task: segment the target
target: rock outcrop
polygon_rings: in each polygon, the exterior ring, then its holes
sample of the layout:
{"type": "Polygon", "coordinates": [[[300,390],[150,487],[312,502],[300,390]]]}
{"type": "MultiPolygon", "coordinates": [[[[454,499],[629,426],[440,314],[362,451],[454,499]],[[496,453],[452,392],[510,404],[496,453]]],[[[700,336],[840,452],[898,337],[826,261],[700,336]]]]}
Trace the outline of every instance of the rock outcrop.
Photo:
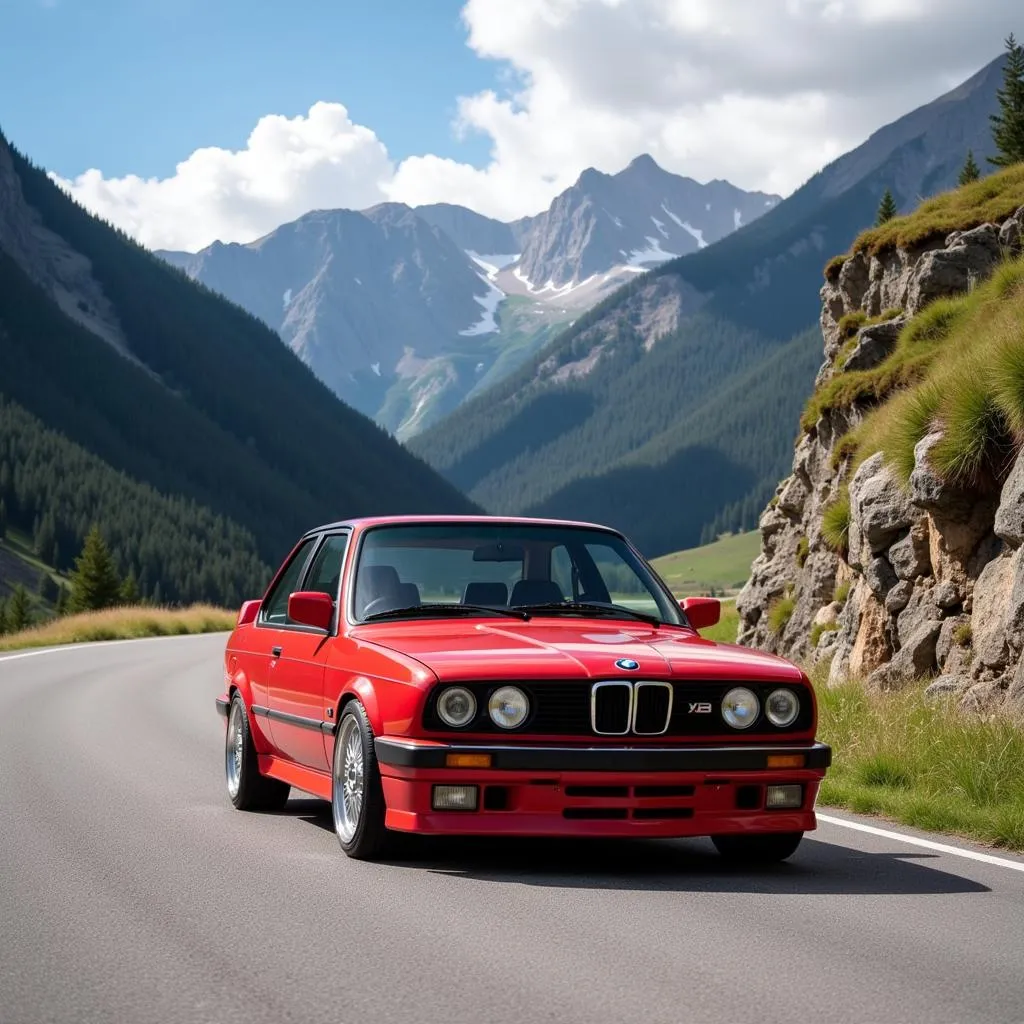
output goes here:
{"type": "MultiPolygon", "coordinates": [[[[964,490],[948,483],[933,466],[929,455],[943,436],[937,430],[927,434],[914,448],[914,467],[905,485],[878,452],[862,460],[854,473],[843,441],[876,403],[867,398],[826,410],[806,428],[796,446],[791,476],[782,482],[760,521],[762,548],[737,604],[740,615],[739,642],[829,667],[830,685],[854,676],[877,688],[898,688],[915,679],[932,678],[927,696],[956,695],[964,708],[987,710],[1006,703],[1024,705],[1024,454],[1018,456],[1001,486],[964,490]]],[[[898,249],[872,256],[860,251],[844,261],[821,288],[824,361],[816,381],[820,388],[840,372],[875,368],[893,351],[905,323],[934,299],[966,292],[988,277],[1001,259],[1024,248],[1024,206],[1002,224],[984,224],[912,250],[898,249]]]]}

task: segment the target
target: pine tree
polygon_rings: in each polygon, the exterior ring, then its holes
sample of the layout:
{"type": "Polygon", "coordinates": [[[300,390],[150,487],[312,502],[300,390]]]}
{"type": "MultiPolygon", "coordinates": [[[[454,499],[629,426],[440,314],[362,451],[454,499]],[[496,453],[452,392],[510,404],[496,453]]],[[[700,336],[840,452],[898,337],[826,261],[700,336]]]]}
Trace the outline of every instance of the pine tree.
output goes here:
{"type": "Polygon", "coordinates": [[[140,603],[140,593],[134,572],[131,569],[128,574],[124,579],[120,587],[119,600],[120,604],[125,605],[136,605],[140,603]]]}
{"type": "Polygon", "coordinates": [[[115,605],[119,599],[120,582],[112,557],[98,527],[94,525],[88,533],[81,553],[76,560],[71,582],[70,610],[74,612],[97,610],[115,605]]]}
{"type": "Polygon", "coordinates": [[[891,191],[887,188],[880,203],[876,220],[876,226],[880,226],[895,217],[898,211],[896,203],[891,191]]]}
{"type": "Polygon", "coordinates": [[[68,612],[69,599],[67,587],[60,585],[58,591],[55,607],[55,613],[57,617],[64,617],[68,612]]]}
{"type": "Polygon", "coordinates": [[[7,626],[9,632],[15,633],[30,627],[32,620],[28,594],[24,586],[20,584],[15,588],[9,603],[7,613],[7,626]]]}
{"type": "Polygon", "coordinates": [[[999,112],[990,116],[993,138],[998,154],[987,159],[995,166],[1006,167],[1024,160],[1024,46],[1018,45],[1012,33],[1005,42],[1007,54],[1003,75],[1003,86],[997,93],[999,104],[999,112]]]}
{"type": "Polygon", "coordinates": [[[978,180],[981,176],[980,169],[975,160],[972,150],[968,150],[967,157],[959,176],[958,181],[959,186],[964,186],[978,180]]]}
{"type": "Polygon", "coordinates": [[[0,540],[6,539],[8,523],[8,518],[6,504],[4,500],[0,497],[0,540]]]}
{"type": "Polygon", "coordinates": [[[0,636],[4,635],[7,631],[7,602],[4,600],[0,600],[0,636]]]}
{"type": "Polygon", "coordinates": [[[48,604],[54,603],[58,595],[58,587],[47,570],[42,570],[39,575],[37,591],[41,599],[48,604]]]}

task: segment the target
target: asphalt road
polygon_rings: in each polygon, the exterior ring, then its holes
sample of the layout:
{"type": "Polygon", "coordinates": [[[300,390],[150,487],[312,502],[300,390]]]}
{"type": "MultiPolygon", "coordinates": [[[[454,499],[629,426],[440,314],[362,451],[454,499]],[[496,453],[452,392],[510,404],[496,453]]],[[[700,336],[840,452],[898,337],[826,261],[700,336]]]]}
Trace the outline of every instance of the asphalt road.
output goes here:
{"type": "Polygon", "coordinates": [[[448,1024],[759,1022],[1024,1022],[1024,872],[824,823],[786,865],[757,871],[728,870],[705,840],[662,842],[411,841],[391,863],[357,863],[344,858],[331,831],[327,804],[294,796],[284,814],[236,813],[225,796],[222,766],[222,722],[215,711],[223,636],[106,644],[0,660],[0,1023],[73,1022],[154,1022],[442,1022],[448,1024]]]}

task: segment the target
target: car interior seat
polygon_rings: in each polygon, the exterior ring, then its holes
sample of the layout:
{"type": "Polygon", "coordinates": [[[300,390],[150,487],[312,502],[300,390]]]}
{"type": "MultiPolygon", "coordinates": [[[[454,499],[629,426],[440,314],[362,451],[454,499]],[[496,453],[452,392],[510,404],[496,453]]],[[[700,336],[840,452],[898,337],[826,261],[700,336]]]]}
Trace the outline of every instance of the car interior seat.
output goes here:
{"type": "Polygon", "coordinates": [[[512,606],[557,603],[564,602],[564,596],[558,584],[551,580],[531,579],[519,580],[514,586],[509,604],[512,606]]]}
{"type": "Polygon", "coordinates": [[[467,604],[491,606],[506,606],[508,602],[508,588],[505,583],[497,581],[473,581],[466,586],[462,603],[467,604]]]}

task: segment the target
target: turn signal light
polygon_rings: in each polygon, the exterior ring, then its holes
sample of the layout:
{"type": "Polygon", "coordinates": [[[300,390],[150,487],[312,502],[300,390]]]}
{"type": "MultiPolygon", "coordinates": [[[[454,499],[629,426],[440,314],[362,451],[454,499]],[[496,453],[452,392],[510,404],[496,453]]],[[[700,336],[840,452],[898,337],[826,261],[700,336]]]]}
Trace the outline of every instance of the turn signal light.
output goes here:
{"type": "Polygon", "coordinates": [[[450,753],[446,755],[446,767],[453,768],[491,768],[492,758],[490,754],[465,753],[450,753]]]}
{"type": "Polygon", "coordinates": [[[804,768],[806,761],[805,755],[799,754],[789,754],[785,755],[767,755],[767,769],[785,769],[804,768]]]}

